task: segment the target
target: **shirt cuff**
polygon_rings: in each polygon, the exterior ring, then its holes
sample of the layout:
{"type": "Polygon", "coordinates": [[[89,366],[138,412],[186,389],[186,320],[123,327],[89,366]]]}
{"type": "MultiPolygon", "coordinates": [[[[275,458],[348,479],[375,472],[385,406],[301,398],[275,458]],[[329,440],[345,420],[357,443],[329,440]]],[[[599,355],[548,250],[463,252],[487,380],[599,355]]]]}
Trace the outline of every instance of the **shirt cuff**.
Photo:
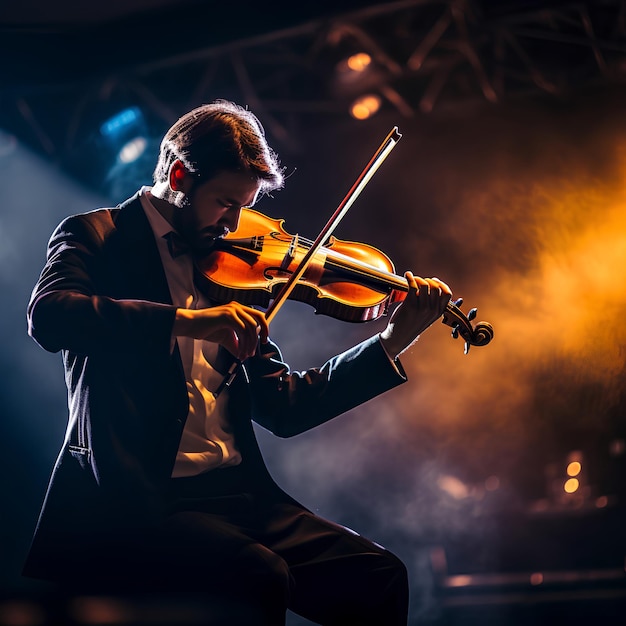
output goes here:
{"type": "Polygon", "coordinates": [[[393,367],[399,375],[403,375],[398,367],[398,356],[392,357],[387,350],[381,338],[381,332],[378,335],[378,340],[385,354],[393,367]]]}

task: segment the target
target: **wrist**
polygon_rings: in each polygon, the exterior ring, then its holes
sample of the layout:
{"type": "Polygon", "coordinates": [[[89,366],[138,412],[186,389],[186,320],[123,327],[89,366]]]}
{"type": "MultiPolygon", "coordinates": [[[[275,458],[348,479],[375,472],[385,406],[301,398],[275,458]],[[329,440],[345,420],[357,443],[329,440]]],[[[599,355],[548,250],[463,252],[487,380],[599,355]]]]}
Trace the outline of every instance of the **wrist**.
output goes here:
{"type": "Polygon", "coordinates": [[[176,336],[190,336],[195,310],[179,308],[176,311],[172,332],[176,336]]]}
{"type": "Polygon", "coordinates": [[[390,330],[388,326],[384,331],[379,334],[379,339],[382,347],[385,352],[390,360],[395,360],[399,354],[400,350],[394,345],[392,332],[390,330]]]}
{"type": "Polygon", "coordinates": [[[407,343],[405,342],[400,342],[396,339],[394,339],[393,328],[391,325],[379,334],[381,345],[388,356],[391,360],[395,360],[419,339],[419,334],[407,343]]]}

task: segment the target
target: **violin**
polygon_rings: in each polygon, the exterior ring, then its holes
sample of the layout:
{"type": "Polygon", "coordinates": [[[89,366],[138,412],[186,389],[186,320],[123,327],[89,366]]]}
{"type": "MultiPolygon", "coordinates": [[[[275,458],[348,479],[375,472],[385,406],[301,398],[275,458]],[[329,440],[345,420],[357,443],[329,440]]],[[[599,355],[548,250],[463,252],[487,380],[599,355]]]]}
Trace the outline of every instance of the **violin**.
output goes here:
{"type": "MultiPolygon", "coordinates": [[[[283,227],[284,220],[271,218],[253,209],[243,208],[237,230],[218,240],[207,255],[196,260],[196,279],[201,290],[211,299],[221,302],[236,301],[246,305],[266,308],[289,279],[306,254],[311,251],[312,242],[299,236],[289,234],[283,227]]],[[[378,319],[387,313],[391,304],[404,300],[408,291],[406,279],[395,274],[395,268],[388,256],[376,248],[367,244],[345,241],[330,236],[323,246],[318,247],[290,293],[289,298],[312,305],[317,313],[350,322],[364,322],[378,319]]],[[[484,346],[493,339],[493,329],[490,323],[480,322],[472,326],[477,310],[472,308],[466,316],[461,310],[462,298],[448,303],[442,322],[450,327],[454,338],[463,337],[466,354],[471,346],[484,346]]]]}

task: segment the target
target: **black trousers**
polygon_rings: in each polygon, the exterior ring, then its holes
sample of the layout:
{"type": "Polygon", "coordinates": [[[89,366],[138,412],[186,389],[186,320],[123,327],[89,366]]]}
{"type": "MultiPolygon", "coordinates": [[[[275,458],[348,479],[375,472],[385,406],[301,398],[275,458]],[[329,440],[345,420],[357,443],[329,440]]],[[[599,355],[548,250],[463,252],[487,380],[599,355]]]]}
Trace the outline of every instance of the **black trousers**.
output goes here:
{"type": "Polygon", "coordinates": [[[407,626],[408,585],[406,568],[398,558],[382,547],[341,526],[326,520],[292,503],[279,501],[262,492],[249,489],[249,481],[239,468],[217,470],[198,477],[173,479],[169,514],[158,527],[140,533],[127,544],[123,566],[117,571],[116,580],[146,590],[205,594],[213,599],[215,606],[215,624],[250,626],[283,626],[288,609],[324,626],[407,626]]]}

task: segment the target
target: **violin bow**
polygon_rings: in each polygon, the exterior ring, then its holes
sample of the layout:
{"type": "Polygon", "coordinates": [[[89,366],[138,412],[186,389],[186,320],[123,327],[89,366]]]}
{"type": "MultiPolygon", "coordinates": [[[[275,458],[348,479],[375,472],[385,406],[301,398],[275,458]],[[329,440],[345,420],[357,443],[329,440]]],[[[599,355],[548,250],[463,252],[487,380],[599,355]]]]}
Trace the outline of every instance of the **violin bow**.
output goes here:
{"type": "MultiPolygon", "coordinates": [[[[265,311],[265,316],[269,324],[278,312],[304,274],[311,261],[336,228],[376,172],[402,137],[397,126],[394,126],[364,168],[348,192],[299,263],[265,311]]],[[[231,385],[241,364],[240,360],[236,359],[232,364],[217,390],[213,394],[216,399],[222,391],[231,385]]]]}

